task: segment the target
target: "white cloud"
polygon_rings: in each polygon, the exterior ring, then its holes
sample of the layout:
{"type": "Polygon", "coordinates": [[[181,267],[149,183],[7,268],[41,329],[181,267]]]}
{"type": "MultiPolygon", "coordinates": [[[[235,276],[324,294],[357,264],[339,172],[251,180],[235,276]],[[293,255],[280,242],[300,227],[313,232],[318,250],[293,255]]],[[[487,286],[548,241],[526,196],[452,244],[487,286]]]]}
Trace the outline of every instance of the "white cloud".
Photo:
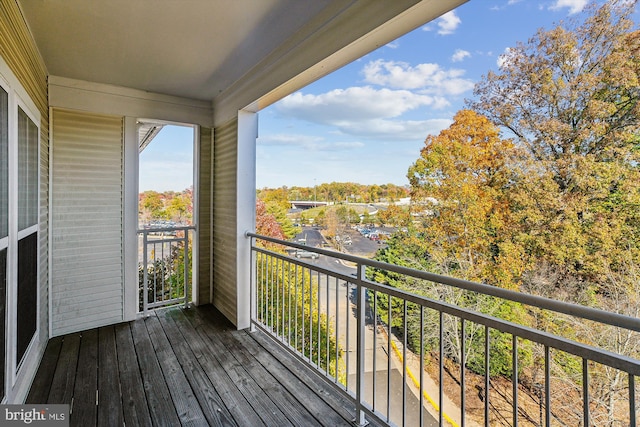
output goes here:
{"type": "MultiPolygon", "coordinates": [[[[414,67],[404,62],[377,60],[367,63],[363,69],[366,82],[382,86],[400,89],[407,89],[411,90],[420,89],[426,94],[445,95],[458,95],[472,89],[473,82],[462,77],[466,71],[459,69],[453,69],[445,70],[437,64],[429,63],[419,64],[414,67]]],[[[437,100],[433,107],[443,107],[449,103],[445,100],[437,100]]]]}
{"type": "Polygon", "coordinates": [[[466,58],[471,57],[471,53],[465,50],[460,49],[456,49],[456,50],[450,59],[454,62],[458,62],[462,61],[466,58]]]}
{"type": "MultiPolygon", "coordinates": [[[[440,98],[416,93],[405,90],[375,89],[368,86],[334,90],[319,95],[305,94],[298,92],[287,97],[278,103],[276,107],[281,114],[309,122],[333,127],[338,130],[338,135],[349,135],[371,139],[394,140],[422,140],[430,133],[439,131],[450,125],[450,119],[404,120],[397,118],[404,113],[422,107],[436,106],[447,101],[440,98]]],[[[321,139],[309,139],[296,135],[260,137],[260,143],[266,145],[301,145],[313,150],[329,149],[321,139]]],[[[360,147],[359,143],[344,142],[332,147],[336,149],[350,149],[360,147]]]]}
{"type": "Polygon", "coordinates": [[[438,34],[443,35],[448,35],[453,33],[461,23],[460,18],[456,14],[454,10],[453,10],[441,16],[437,21],[438,30],[438,34]]]}
{"type": "Polygon", "coordinates": [[[391,42],[386,45],[386,47],[393,49],[396,49],[400,47],[400,43],[396,40],[396,41],[391,42]]]}
{"type": "Polygon", "coordinates": [[[352,87],[345,89],[336,89],[319,95],[305,94],[297,92],[283,99],[278,105],[278,110],[285,114],[307,120],[312,116],[314,122],[323,123],[334,123],[340,121],[367,120],[373,118],[388,118],[397,117],[406,112],[424,106],[438,106],[443,102],[439,98],[427,95],[419,94],[405,90],[375,89],[368,86],[363,87],[352,87]]]}
{"type": "Polygon", "coordinates": [[[270,135],[260,136],[257,141],[259,146],[298,147],[306,150],[317,151],[346,151],[364,147],[364,143],[357,141],[335,141],[327,142],[324,138],[310,135],[290,134],[272,134],[270,135]]]}
{"type": "Polygon", "coordinates": [[[436,134],[451,125],[452,121],[450,119],[404,120],[372,119],[356,122],[346,122],[336,123],[339,129],[345,133],[380,140],[424,140],[428,134],[436,134]]]}
{"type": "Polygon", "coordinates": [[[588,0],[556,0],[554,4],[548,8],[552,10],[557,10],[563,8],[569,8],[569,14],[575,14],[580,12],[584,9],[587,4],[588,0]]]}

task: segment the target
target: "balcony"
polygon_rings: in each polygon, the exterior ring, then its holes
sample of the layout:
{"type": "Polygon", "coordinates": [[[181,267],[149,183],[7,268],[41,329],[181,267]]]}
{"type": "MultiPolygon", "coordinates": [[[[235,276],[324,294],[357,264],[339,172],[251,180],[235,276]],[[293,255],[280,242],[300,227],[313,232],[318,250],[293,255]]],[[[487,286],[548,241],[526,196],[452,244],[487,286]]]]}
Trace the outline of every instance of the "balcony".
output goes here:
{"type": "Polygon", "coordinates": [[[549,320],[574,322],[599,333],[637,341],[640,320],[606,312],[388,264],[248,233],[252,243],[252,331],[239,331],[210,305],[186,309],[173,307],[150,310],[138,320],[51,339],[26,402],[71,404],[71,425],[192,425],[417,425],[421,426],[530,425],[636,425],[638,401],[636,378],[640,373],[638,354],[624,354],[551,331],[548,321],[536,329],[502,319],[499,314],[468,307],[473,294],[494,308],[505,300],[549,320]],[[437,287],[440,299],[411,294],[372,280],[368,270],[393,272],[426,287],[437,287]],[[296,258],[296,249],[318,253],[318,258],[296,258]],[[455,294],[461,303],[452,305],[448,297],[455,294]]]}
{"type": "Polygon", "coordinates": [[[354,413],[351,403],[333,390],[312,371],[261,332],[238,331],[211,305],[186,310],[176,307],[150,311],[149,316],[134,321],[54,338],[50,340],[26,403],[62,403],[71,405],[70,425],[74,426],[157,425],[242,425],[247,426],[272,425],[349,425],[354,413]]]}

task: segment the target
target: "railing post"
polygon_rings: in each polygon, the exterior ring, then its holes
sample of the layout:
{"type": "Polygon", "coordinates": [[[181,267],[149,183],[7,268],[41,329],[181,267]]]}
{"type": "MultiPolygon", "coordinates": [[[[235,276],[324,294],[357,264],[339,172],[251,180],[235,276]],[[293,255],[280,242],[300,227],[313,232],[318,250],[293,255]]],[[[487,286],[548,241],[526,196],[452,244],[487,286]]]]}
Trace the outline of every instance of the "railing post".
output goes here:
{"type": "Polygon", "coordinates": [[[190,230],[185,228],[184,233],[184,307],[185,309],[189,308],[189,247],[189,236],[190,230]]]}
{"type": "Polygon", "coordinates": [[[358,263],[357,284],[357,347],[356,386],[356,414],[355,423],[359,426],[364,426],[368,424],[365,418],[365,414],[363,408],[364,394],[365,382],[364,384],[365,366],[365,313],[366,297],[364,289],[362,285],[365,274],[365,266],[358,263]]]}
{"type": "Polygon", "coordinates": [[[257,290],[257,265],[256,254],[253,249],[255,244],[255,238],[251,237],[247,235],[250,240],[249,250],[250,250],[249,264],[250,272],[250,332],[255,332],[256,330],[255,322],[257,321],[257,297],[258,299],[257,290]]]}
{"type": "Polygon", "coordinates": [[[143,237],[143,288],[143,315],[146,316],[148,315],[148,245],[148,234],[145,229],[142,231],[143,237]]]}

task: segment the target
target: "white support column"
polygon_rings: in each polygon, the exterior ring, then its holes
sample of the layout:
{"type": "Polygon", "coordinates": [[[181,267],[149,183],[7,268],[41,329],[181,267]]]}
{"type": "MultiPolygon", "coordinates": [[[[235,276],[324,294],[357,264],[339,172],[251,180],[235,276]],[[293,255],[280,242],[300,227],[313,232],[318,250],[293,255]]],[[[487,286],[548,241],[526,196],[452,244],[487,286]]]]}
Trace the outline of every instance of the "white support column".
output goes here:
{"type": "Polygon", "coordinates": [[[241,110],[238,115],[237,185],[237,227],[236,231],[237,241],[237,325],[238,329],[244,329],[250,326],[251,259],[250,240],[245,235],[245,231],[253,231],[255,227],[255,209],[256,197],[255,193],[256,179],[256,141],[258,134],[258,113],[241,110]]]}
{"type": "Polygon", "coordinates": [[[124,121],[123,174],[123,199],[123,268],[124,294],[123,309],[123,321],[135,320],[138,310],[138,273],[137,269],[138,245],[137,231],[138,221],[138,142],[137,119],[133,117],[125,117],[124,121]]]}

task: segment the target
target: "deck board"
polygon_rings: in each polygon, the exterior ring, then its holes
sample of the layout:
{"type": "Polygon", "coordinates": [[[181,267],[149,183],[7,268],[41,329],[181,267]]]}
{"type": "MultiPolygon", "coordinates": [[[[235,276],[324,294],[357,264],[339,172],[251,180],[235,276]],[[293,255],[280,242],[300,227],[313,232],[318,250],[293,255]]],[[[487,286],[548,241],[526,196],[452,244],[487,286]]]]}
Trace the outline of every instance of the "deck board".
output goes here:
{"type": "Polygon", "coordinates": [[[207,426],[208,424],[200,405],[197,400],[177,358],[156,316],[146,318],[145,322],[162,372],[181,424],[191,426],[207,426]]]}
{"type": "Polygon", "coordinates": [[[118,364],[118,369],[120,380],[120,389],[124,424],[147,427],[152,425],[147,403],[132,336],[129,324],[119,324],[114,327],[116,337],[118,364]]]}
{"type": "Polygon", "coordinates": [[[197,359],[188,343],[169,314],[167,314],[172,312],[165,309],[164,313],[159,313],[158,317],[179,362],[183,369],[186,378],[191,386],[206,419],[209,425],[214,426],[235,426],[236,424],[213,384],[197,359]]]}
{"type": "Polygon", "coordinates": [[[98,336],[98,391],[99,389],[97,414],[99,427],[119,426],[123,425],[123,412],[120,385],[120,374],[118,368],[118,361],[115,332],[114,327],[104,327],[99,329],[98,336]]]}
{"type": "Polygon", "coordinates": [[[30,404],[47,401],[49,396],[50,390],[63,341],[63,337],[56,337],[48,341],[46,350],[27,398],[26,403],[30,404]]]}
{"type": "Polygon", "coordinates": [[[172,400],[169,390],[154,349],[146,325],[147,319],[142,319],[131,323],[131,329],[135,346],[150,414],[154,425],[167,426],[175,426],[180,424],[175,405],[168,405],[172,400]]]}
{"type": "Polygon", "coordinates": [[[50,339],[27,401],[34,404],[59,403],[73,403],[70,426],[168,425],[199,426],[269,426],[302,425],[349,426],[353,416],[352,407],[344,397],[325,384],[313,371],[271,342],[264,334],[238,331],[214,307],[206,306],[187,310],[177,308],[157,310],[148,318],[50,339]]]}
{"type": "Polygon", "coordinates": [[[91,424],[97,423],[97,400],[98,380],[97,376],[98,370],[98,329],[93,329],[82,333],[81,337],[73,396],[73,409],[70,418],[70,423],[79,424],[86,420],[91,424]]]}
{"type": "Polygon", "coordinates": [[[192,327],[192,325],[178,310],[171,313],[181,331],[189,343],[191,349],[196,357],[202,365],[210,380],[219,394],[226,407],[232,415],[235,422],[240,426],[260,426],[264,425],[263,421],[255,412],[251,406],[212,353],[208,352],[210,344],[201,337],[196,331],[196,327],[192,327]]]}
{"type": "MultiPolygon", "coordinates": [[[[206,322],[202,321],[199,325],[198,331],[204,339],[209,339],[211,343],[210,350],[220,363],[222,367],[228,374],[231,379],[267,426],[293,426],[280,409],[258,385],[253,377],[252,378],[240,363],[225,349],[220,340],[218,330],[212,327],[206,322]],[[212,345],[217,342],[220,345],[212,345]]],[[[189,314],[193,315],[198,312],[192,310],[189,314]]]]}
{"type": "Polygon", "coordinates": [[[57,404],[67,404],[71,405],[73,397],[76,374],[79,348],[81,337],[79,333],[64,336],[58,360],[52,380],[48,400],[46,403],[57,404]]]}

